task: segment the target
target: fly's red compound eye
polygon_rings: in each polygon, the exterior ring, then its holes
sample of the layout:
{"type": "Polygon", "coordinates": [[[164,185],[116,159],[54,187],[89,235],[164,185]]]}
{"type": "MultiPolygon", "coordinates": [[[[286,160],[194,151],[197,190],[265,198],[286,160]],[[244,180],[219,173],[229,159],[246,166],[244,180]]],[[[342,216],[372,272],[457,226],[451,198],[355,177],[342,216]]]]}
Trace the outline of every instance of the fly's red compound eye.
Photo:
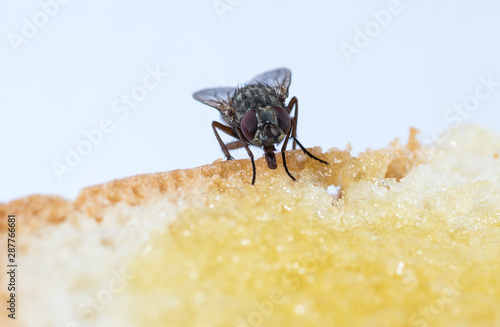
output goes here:
{"type": "Polygon", "coordinates": [[[274,107],[279,125],[284,133],[286,133],[289,131],[291,124],[291,119],[289,113],[282,108],[280,107],[274,107]]]}
{"type": "Polygon", "coordinates": [[[240,126],[244,136],[249,140],[253,140],[255,136],[257,129],[257,119],[255,110],[249,110],[243,117],[241,121],[240,126]]]}

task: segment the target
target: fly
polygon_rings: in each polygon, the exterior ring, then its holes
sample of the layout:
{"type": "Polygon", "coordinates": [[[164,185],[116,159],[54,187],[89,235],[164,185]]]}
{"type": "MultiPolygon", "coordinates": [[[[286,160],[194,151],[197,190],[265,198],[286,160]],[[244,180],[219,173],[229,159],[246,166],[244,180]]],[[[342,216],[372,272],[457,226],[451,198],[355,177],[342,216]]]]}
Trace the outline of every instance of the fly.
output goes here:
{"type": "Polygon", "coordinates": [[[228,161],[234,159],[228,151],[244,147],[250,157],[253,169],[252,186],[255,182],[256,170],[253,154],[248,145],[260,146],[264,151],[267,164],[270,169],[277,169],[275,146],[283,141],[281,152],[285,171],[292,180],[296,180],[289,171],[286,164],[285,152],[289,139],[293,138],[293,149],[298,145],[306,155],[324,164],[328,163],[316,157],[304,148],[296,136],[298,116],[298,101],[296,97],[292,97],[289,102],[285,105],[291,80],[291,71],[285,67],[260,74],[240,88],[224,87],[205,89],[192,94],[196,100],[215,108],[220,112],[226,125],[216,121],[212,122],[213,131],[228,161]],[[236,141],[225,144],[220,137],[217,129],[237,139],[236,141]],[[290,117],[293,109],[294,116],[290,117]]]}

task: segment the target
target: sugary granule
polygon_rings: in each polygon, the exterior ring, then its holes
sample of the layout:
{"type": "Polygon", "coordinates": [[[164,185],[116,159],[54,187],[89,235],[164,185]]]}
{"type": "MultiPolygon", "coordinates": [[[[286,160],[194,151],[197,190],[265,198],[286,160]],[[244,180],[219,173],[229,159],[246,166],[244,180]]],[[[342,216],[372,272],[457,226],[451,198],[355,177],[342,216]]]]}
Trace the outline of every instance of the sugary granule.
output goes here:
{"type": "MultiPolygon", "coordinates": [[[[259,165],[256,185],[252,186],[236,178],[207,180],[213,186],[203,205],[187,209],[177,216],[166,233],[152,238],[149,252],[136,260],[130,267],[134,279],[126,290],[130,295],[130,320],[141,326],[500,326],[500,164],[496,156],[500,149],[500,137],[476,127],[462,127],[451,131],[439,145],[435,145],[425,151],[425,162],[411,158],[417,149],[406,152],[408,162],[393,163],[397,158],[391,150],[371,151],[352,159],[348,151],[332,150],[326,154],[316,153],[333,164],[326,166],[309,159],[305,161],[296,182],[291,181],[280,166],[273,172],[259,165]],[[326,189],[332,185],[341,186],[340,198],[331,196],[326,189]],[[398,169],[391,172],[390,163],[398,169]]],[[[292,173],[298,169],[292,164],[289,168],[292,173]]],[[[246,171],[244,178],[252,176],[246,171]]]]}

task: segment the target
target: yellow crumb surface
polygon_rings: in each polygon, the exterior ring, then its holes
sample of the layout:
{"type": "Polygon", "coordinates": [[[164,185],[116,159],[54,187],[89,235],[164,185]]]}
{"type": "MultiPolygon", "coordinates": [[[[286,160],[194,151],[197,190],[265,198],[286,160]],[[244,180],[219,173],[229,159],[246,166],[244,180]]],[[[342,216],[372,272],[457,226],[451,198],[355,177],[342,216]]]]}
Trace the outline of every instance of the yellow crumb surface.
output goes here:
{"type": "Polygon", "coordinates": [[[131,298],[125,316],[136,324],[144,326],[500,326],[500,163],[496,158],[500,148],[500,137],[473,126],[454,129],[439,143],[423,149],[418,156],[406,148],[400,151],[369,151],[354,159],[348,151],[331,150],[322,156],[331,163],[328,167],[309,159],[298,160],[304,167],[297,176],[298,182],[290,181],[279,164],[277,171],[259,168],[255,187],[236,179],[212,180],[203,205],[183,210],[164,233],[158,232],[129,267],[133,279],[126,291],[131,298]],[[332,194],[333,185],[341,187],[341,197],[332,194]]]}

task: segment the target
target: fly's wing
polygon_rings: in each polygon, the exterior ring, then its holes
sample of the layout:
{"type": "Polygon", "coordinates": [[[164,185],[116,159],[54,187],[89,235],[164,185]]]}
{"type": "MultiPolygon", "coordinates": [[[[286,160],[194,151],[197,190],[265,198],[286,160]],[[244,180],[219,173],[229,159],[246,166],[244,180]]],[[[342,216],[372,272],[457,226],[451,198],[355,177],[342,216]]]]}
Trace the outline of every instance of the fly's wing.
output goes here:
{"type": "Polygon", "coordinates": [[[232,109],[231,103],[231,99],[236,89],[229,87],[221,87],[219,88],[214,88],[201,90],[193,94],[194,99],[217,109],[223,114],[225,114],[232,109]]]}
{"type": "Polygon", "coordinates": [[[280,68],[275,70],[269,71],[257,76],[246,84],[262,84],[267,85],[273,88],[278,94],[283,101],[288,97],[288,91],[291,81],[291,71],[286,68],[280,68]]]}

